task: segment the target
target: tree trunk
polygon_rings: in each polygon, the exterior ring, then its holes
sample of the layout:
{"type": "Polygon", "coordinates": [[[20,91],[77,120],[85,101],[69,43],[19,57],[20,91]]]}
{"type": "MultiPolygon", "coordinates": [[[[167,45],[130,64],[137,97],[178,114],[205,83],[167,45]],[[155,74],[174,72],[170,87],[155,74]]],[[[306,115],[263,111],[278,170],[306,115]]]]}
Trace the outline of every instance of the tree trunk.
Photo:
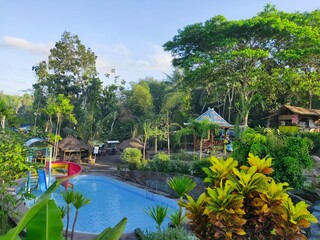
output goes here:
{"type": "Polygon", "coordinates": [[[167,149],[168,151],[168,155],[170,158],[170,127],[169,118],[169,114],[167,111],[167,139],[168,147],[167,145],[168,149],[167,149]]]}
{"type": "Polygon", "coordinates": [[[155,138],[155,142],[154,145],[155,143],[154,151],[156,155],[157,153],[157,146],[158,142],[157,139],[157,135],[155,138]]]}
{"type": "Polygon", "coordinates": [[[3,131],[5,129],[5,125],[6,117],[4,114],[1,118],[1,125],[3,131]]]}
{"type": "Polygon", "coordinates": [[[74,231],[76,224],[76,223],[78,216],[78,210],[77,208],[76,212],[73,224],[72,228],[71,239],[72,240],[73,240],[74,231]]]}
{"type": "Polygon", "coordinates": [[[203,143],[203,139],[201,136],[200,141],[200,148],[199,152],[200,150],[199,157],[201,161],[202,158],[202,151],[203,143]]]}
{"type": "Polygon", "coordinates": [[[144,140],[143,153],[143,160],[147,159],[146,158],[146,147],[147,139],[145,136],[144,140]]]}

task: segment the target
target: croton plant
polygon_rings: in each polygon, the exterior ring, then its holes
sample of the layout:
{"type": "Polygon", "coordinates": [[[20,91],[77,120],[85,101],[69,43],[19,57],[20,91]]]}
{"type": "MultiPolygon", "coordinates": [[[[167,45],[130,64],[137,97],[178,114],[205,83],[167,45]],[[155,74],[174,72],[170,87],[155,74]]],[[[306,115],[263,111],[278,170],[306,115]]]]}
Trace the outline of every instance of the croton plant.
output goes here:
{"type": "Polygon", "coordinates": [[[248,166],[242,166],[238,167],[238,162],[232,158],[226,159],[211,157],[212,166],[203,170],[208,174],[204,181],[210,184],[206,192],[201,194],[197,200],[186,194],[186,200],[180,200],[179,204],[187,210],[186,216],[190,220],[188,223],[193,231],[201,239],[306,239],[304,229],[309,228],[311,224],[319,221],[307,210],[308,205],[302,201],[294,205],[287,192],[289,189],[288,183],[276,183],[270,175],[273,171],[272,167],[272,158],[267,157],[262,159],[249,153],[248,162],[248,166]]]}

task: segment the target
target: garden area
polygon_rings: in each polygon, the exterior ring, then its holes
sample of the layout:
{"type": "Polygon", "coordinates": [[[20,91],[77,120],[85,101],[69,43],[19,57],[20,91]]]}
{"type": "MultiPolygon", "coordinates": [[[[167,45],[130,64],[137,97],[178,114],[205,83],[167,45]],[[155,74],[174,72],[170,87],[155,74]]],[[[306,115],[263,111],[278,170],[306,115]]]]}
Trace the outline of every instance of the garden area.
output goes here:
{"type": "MultiPolygon", "coordinates": [[[[66,239],[141,239],[145,240],[172,239],[320,239],[319,221],[320,217],[320,88],[319,80],[320,18],[319,10],[303,13],[290,13],[277,10],[275,6],[269,4],[252,18],[241,20],[229,20],[222,16],[215,16],[207,21],[186,26],[162,47],[172,54],[174,71],[161,80],[148,77],[128,84],[112,69],[104,77],[114,79],[114,84],[105,85],[96,68],[97,55],[82,43],[79,36],[66,32],[51,50],[48,59],[37,63],[32,67],[36,80],[31,93],[15,96],[0,93],[0,240],[27,239],[55,240],[66,239]],[[141,199],[137,201],[154,228],[135,227],[127,233],[127,228],[133,221],[130,213],[119,218],[101,216],[94,225],[103,225],[103,229],[82,236],[77,229],[87,206],[98,205],[92,200],[95,195],[79,190],[76,184],[83,176],[98,174],[112,177],[111,182],[117,179],[118,189],[128,189],[136,185],[135,195],[142,192],[144,202],[160,199],[168,204],[144,205],[141,199]],[[44,188],[37,197],[29,188],[32,175],[37,179],[33,190],[40,190],[40,169],[42,174],[54,175],[51,186],[44,175],[42,181],[44,188]],[[136,139],[138,144],[105,151],[101,148],[108,143],[119,143],[136,139]],[[43,145],[32,148],[25,144],[32,139],[41,140],[43,145]],[[66,138],[78,143],[66,148],[66,138]],[[62,201],[58,203],[53,197],[57,192],[62,201]],[[22,213],[15,211],[21,207],[26,210],[22,213]],[[112,223],[104,224],[107,218],[112,219],[112,223]],[[60,166],[51,172],[51,165],[60,166]],[[168,207],[173,201],[174,209],[168,207]]],[[[106,209],[116,209],[120,196],[109,193],[115,197],[106,209]]],[[[97,191],[97,198],[107,198],[109,187],[97,191]]],[[[98,178],[88,189],[95,189],[102,180],[98,178]]]]}

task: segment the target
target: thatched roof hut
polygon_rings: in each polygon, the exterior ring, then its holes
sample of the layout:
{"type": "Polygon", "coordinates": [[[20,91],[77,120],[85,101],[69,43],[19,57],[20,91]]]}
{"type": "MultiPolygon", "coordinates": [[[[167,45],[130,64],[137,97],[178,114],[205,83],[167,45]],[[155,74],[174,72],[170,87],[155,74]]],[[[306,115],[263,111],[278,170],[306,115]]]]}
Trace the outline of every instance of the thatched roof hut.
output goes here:
{"type": "Polygon", "coordinates": [[[81,152],[86,151],[89,149],[89,145],[88,145],[77,139],[71,136],[68,136],[59,142],[60,158],[62,158],[64,160],[68,160],[78,162],[80,162],[81,158],[81,152]]]}
{"type": "Polygon", "coordinates": [[[142,141],[141,141],[137,138],[130,138],[132,139],[128,139],[121,142],[117,147],[118,149],[122,150],[129,147],[133,148],[142,149],[143,149],[144,146],[142,141]]]}

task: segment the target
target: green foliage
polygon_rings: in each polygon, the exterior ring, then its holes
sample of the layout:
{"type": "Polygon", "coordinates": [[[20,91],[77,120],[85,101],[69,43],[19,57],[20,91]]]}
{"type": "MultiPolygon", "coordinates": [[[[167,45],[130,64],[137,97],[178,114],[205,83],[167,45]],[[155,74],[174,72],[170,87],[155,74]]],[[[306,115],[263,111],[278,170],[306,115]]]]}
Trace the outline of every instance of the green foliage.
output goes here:
{"type": "Polygon", "coordinates": [[[204,171],[203,168],[208,168],[212,165],[209,159],[203,159],[200,161],[201,160],[196,160],[192,162],[192,166],[191,167],[192,171],[192,175],[198,177],[203,178],[203,179],[207,176],[204,171]]]}
{"type": "Polygon", "coordinates": [[[121,154],[121,159],[128,165],[130,170],[138,169],[139,166],[143,165],[142,154],[140,150],[135,148],[126,148],[125,150],[124,148],[122,155],[121,154]]]}
{"type": "Polygon", "coordinates": [[[178,240],[195,239],[195,237],[193,233],[186,230],[182,228],[167,228],[167,229],[161,232],[148,232],[143,236],[142,240],[178,240]]]}
{"type": "Polygon", "coordinates": [[[182,199],[185,194],[186,194],[195,188],[196,184],[193,180],[186,176],[177,176],[172,178],[171,178],[166,181],[170,188],[176,192],[178,196],[182,199]]]}
{"type": "Polygon", "coordinates": [[[8,215],[14,216],[12,206],[16,206],[17,201],[7,189],[13,187],[17,184],[13,181],[26,175],[26,171],[30,169],[29,163],[26,163],[27,152],[22,139],[19,135],[8,130],[7,129],[6,133],[0,132],[0,192],[0,200],[1,204],[0,211],[0,233],[6,232],[7,230],[5,226],[7,226],[8,219],[8,215]]]}
{"type": "Polygon", "coordinates": [[[298,188],[302,186],[304,182],[304,178],[302,174],[302,168],[310,168],[312,165],[312,161],[310,156],[310,152],[313,147],[313,141],[306,137],[287,135],[282,135],[275,131],[268,129],[258,129],[256,130],[248,128],[241,134],[240,138],[233,142],[234,151],[230,155],[237,158],[241,164],[245,164],[248,154],[251,153],[260,157],[263,158],[268,156],[273,158],[274,170],[273,177],[279,181],[286,181],[293,187],[298,188]]]}
{"type": "Polygon", "coordinates": [[[63,227],[63,223],[61,220],[62,218],[60,209],[59,209],[54,200],[49,200],[45,207],[43,207],[37,215],[31,219],[27,226],[27,228],[26,235],[27,239],[40,239],[38,240],[47,239],[63,239],[62,234],[63,227]],[[45,219],[50,219],[50,221],[46,221],[45,219]],[[44,225],[42,224],[45,223],[44,225]]]}
{"type": "Polygon", "coordinates": [[[269,176],[265,176],[272,173],[272,158],[267,158],[261,159],[257,156],[250,154],[248,158],[248,163],[250,167],[243,165],[238,170],[236,161],[231,158],[225,160],[211,159],[213,166],[207,169],[207,173],[211,172],[208,177],[212,186],[208,187],[206,193],[202,193],[196,201],[191,197],[187,195],[188,202],[184,201],[179,201],[179,205],[186,208],[190,227],[200,239],[307,239],[303,234],[303,229],[310,227],[310,224],[318,221],[307,209],[308,205],[302,201],[294,205],[286,192],[289,188],[287,183],[277,183],[269,176]]]}
{"type": "Polygon", "coordinates": [[[170,160],[170,156],[168,154],[161,152],[159,153],[158,153],[154,156],[153,161],[168,161],[170,160]]]}
{"type": "Polygon", "coordinates": [[[149,216],[153,218],[153,219],[156,223],[157,224],[158,232],[161,232],[161,226],[163,222],[167,215],[169,208],[165,206],[157,205],[156,205],[152,207],[148,207],[145,211],[145,213],[149,215],[149,216]]]}
{"type": "Polygon", "coordinates": [[[180,160],[171,160],[171,159],[168,154],[162,153],[157,153],[152,160],[148,162],[148,167],[151,171],[164,172],[168,173],[172,172],[185,174],[189,174],[190,172],[190,167],[188,163],[180,160]]]}
{"type": "Polygon", "coordinates": [[[318,132],[300,132],[296,134],[291,134],[291,136],[293,136],[298,137],[311,139],[313,143],[313,148],[311,149],[311,153],[315,154],[319,154],[320,152],[320,133],[318,132]]]}
{"type": "Polygon", "coordinates": [[[108,227],[95,239],[98,240],[119,240],[125,228],[127,222],[127,218],[124,218],[118,222],[113,228],[109,227],[108,227]]]}
{"type": "Polygon", "coordinates": [[[169,215],[172,224],[177,228],[178,228],[184,223],[186,219],[186,215],[179,210],[174,211],[170,216],[169,215]]]}
{"type": "Polygon", "coordinates": [[[86,205],[90,203],[91,200],[86,197],[79,192],[75,192],[74,197],[72,201],[72,205],[75,207],[76,211],[76,212],[72,228],[71,239],[72,240],[73,240],[74,232],[78,216],[79,212],[79,209],[86,205]]]}
{"type": "Polygon", "coordinates": [[[75,193],[72,189],[71,191],[65,191],[61,192],[63,199],[67,205],[66,207],[67,223],[65,232],[66,240],[68,239],[68,231],[70,220],[70,203],[71,205],[75,197],[75,193]]]}

